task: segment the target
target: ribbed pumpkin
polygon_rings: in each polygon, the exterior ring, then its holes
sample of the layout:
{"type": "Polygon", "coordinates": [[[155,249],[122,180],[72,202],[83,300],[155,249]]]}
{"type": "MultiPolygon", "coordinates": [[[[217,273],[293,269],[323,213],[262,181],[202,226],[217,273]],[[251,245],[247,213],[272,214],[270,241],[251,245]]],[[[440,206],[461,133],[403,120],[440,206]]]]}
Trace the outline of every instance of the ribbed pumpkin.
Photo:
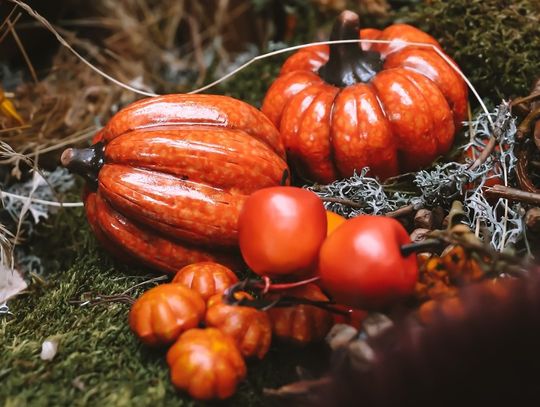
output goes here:
{"type": "Polygon", "coordinates": [[[351,11],[345,11],[339,16],[331,36],[331,40],[367,39],[392,41],[388,44],[349,43],[314,46],[302,49],[286,60],[278,78],[271,86],[264,100],[262,110],[279,129],[293,166],[304,178],[323,183],[351,175],[355,171],[369,166],[373,174],[385,179],[400,172],[416,170],[431,163],[437,156],[446,153],[452,145],[456,130],[465,116],[467,103],[467,88],[458,73],[432,48],[404,44],[404,41],[431,44],[441,49],[436,40],[420,30],[405,24],[395,24],[381,31],[373,29],[359,29],[359,17],[351,11]]]}
{"type": "MultiPolygon", "coordinates": [[[[268,351],[271,343],[272,331],[270,320],[265,312],[252,307],[233,305],[229,305],[223,302],[223,294],[217,294],[209,299],[207,303],[207,310],[205,318],[205,322],[207,326],[216,328],[233,338],[242,354],[246,357],[255,357],[262,359],[268,351]]],[[[236,292],[236,298],[252,298],[249,294],[242,292],[236,292]]]]}
{"type": "Polygon", "coordinates": [[[247,196],[258,189],[280,184],[287,166],[284,160],[284,150],[277,130],[261,112],[243,102],[225,96],[177,94],[145,99],[134,103],[117,113],[94,139],[94,145],[87,149],[67,149],[62,156],[62,163],[73,171],[85,176],[89,182],[89,190],[85,198],[87,216],[96,235],[106,248],[123,258],[133,258],[147,265],[165,272],[174,273],[181,267],[194,262],[225,258],[219,252],[237,245],[237,222],[239,213],[247,196]]]}
{"type": "Polygon", "coordinates": [[[132,330],[143,343],[153,346],[167,345],[175,341],[184,331],[197,327],[204,317],[206,309],[205,303],[201,296],[196,292],[180,284],[161,284],[147,291],[135,302],[130,311],[129,318],[129,323],[132,330]]]}
{"type": "MultiPolygon", "coordinates": [[[[311,305],[300,304],[288,307],[275,307],[268,310],[267,312],[272,324],[273,333],[276,337],[287,342],[299,345],[304,345],[322,340],[330,329],[333,323],[333,317],[330,312],[311,305]]],[[[324,294],[318,286],[314,284],[308,284],[304,286],[285,291],[284,295],[292,297],[303,298],[315,301],[329,301],[328,297],[324,294]]]]}
{"type": "Polygon", "coordinates": [[[233,395],[239,382],[245,378],[247,369],[241,354],[232,338],[215,328],[207,328],[205,329],[193,329],[186,332],[177,340],[169,350],[166,357],[170,370],[170,375],[172,383],[177,389],[185,391],[193,398],[201,400],[225,399],[233,395]]]}
{"type": "Polygon", "coordinates": [[[172,281],[174,283],[178,283],[190,288],[199,293],[205,301],[216,294],[223,293],[229,287],[239,281],[234,272],[228,268],[218,263],[212,262],[200,262],[194,263],[184,267],[177,272],[172,281]]]}

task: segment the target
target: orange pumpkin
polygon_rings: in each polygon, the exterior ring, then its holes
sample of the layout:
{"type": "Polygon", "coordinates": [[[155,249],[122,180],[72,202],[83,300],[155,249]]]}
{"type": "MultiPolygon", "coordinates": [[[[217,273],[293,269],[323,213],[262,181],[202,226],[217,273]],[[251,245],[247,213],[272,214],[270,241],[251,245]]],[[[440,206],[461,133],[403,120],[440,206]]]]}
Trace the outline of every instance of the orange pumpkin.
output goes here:
{"type": "Polygon", "coordinates": [[[129,324],[133,332],[143,343],[153,346],[166,345],[175,341],[184,331],[196,327],[203,320],[206,306],[200,295],[196,292],[179,284],[161,284],[147,291],[133,304],[129,316],[129,324]]]}
{"type": "MultiPolygon", "coordinates": [[[[333,317],[331,313],[315,306],[302,304],[289,307],[275,307],[268,310],[267,312],[272,324],[273,333],[276,337],[288,342],[300,345],[304,345],[324,339],[333,324],[333,317]]],[[[303,298],[316,301],[328,301],[328,297],[323,293],[317,285],[313,284],[308,284],[282,293],[287,296],[294,297],[303,298]]]]}
{"type": "Polygon", "coordinates": [[[202,297],[206,301],[215,294],[222,293],[229,287],[239,281],[234,272],[228,268],[218,263],[212,262],[199,262],[186,266],[178,271],[171,282],[181,284],[198,292],[202,297]]]}
{"type": "MultiPolygon", "coordinates": [[[[218,294],[210,298],[207,304],[207,310],[205,320],[207,326],[217,328],[234,339],[239,349],[245,357],[255,357],[262,359],[268,351],[271,342],[272,330],[271,324],[267,314],[252,307],[223,304],[222,295],[218,294]]],[[[236,296],[242,296],[252,298],[249,294],[237,291],[236,296]]]]}
{"type": "Polygon", "coordinates": [[[342,224],[346,221],[346,218],[331,211],[326,211],[327,219],[327,236],[328,236],[332,233],[342,224]]]}
{"type": "Polygon", "coordinates": [[[408,45],[403,41],[427,43],[441,49],[435,39],[418,29],[405,24],[395,24],[381,31],[373,29],[359,29],[359,16],[350,11],[343,11],[332,31],[331,40],[352,40],[356,39],[387,40],[389,44],[348,43],[307,47],[300,50],[287,59],[278,78],[268,90],[261,109],[279,129],[292,165],[304,178],[324,183],[352,175],[354,171],[369,167],[373,175],[386,178],[404,171],[412,171],[430,164],[436,157],[450,150],[456,131],[465,117],[467,104],[467,89],[462,77],[432,48],[408,45]]]}
{"type": "Polygon", "coordinates": [[[238,383],[246,376],[246,365],[233,339],[213,327],[204,329],[193,329],[185,332],[167,353],[167,362],[171,371],[170,375],[172,383],[177,389],[185,391],[194,398],[201,400],[226,399],[234,394],[238,383]]]}
{"type": "Polygon", "coordinates": [[[215,260],[232,261],[228,253],[237,246],[238,234],[237,226],[239,213],[247,196],[259,189],[280,184],[287,166],[284,160],[284,150],[278,132],[264,114],[243,102],[226,96],[173,94],[140,100],[119,111],[95,137],[93,146],[86,149],[67,149],[62,155],[62,164],[71,170],[84,176],[89,182],[89,192],[85,197],[85,207],[94,232],[105,248],[119,256],[136,259],[141,263],[165,272],[174,273],[180,268],[194,262],[215,260]]]}

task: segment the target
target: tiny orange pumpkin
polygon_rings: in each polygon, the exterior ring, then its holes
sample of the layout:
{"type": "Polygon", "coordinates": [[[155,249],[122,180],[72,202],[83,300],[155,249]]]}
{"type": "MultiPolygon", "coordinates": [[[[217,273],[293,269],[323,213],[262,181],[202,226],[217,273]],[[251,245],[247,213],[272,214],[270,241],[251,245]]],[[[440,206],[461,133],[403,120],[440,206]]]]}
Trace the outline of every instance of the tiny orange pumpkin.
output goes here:
{"type": "Polygon", "coordinates": [[[233,395],[238,384],[246,376],[246,365],[233,339],[213,327],[204,329],[193,329],[185,332],[167,353],[167,362],[171,371],[170,378],[175,387],[186,392],[194,398],[201,400],[224,399],[233,395]]]}
{"type": "MultiPolygon", "coordinates": [[[[300,345],[305,345],[309,343],[322,340],[328,332],[333,324],[333,317],[330,312],[314,306],[301,304],[289,307],[275,307],[267,311],[271,321],[274,335],[280,339],[300,345]]],[[[313,284],[307,284],[307,285],[286,291],[286,296],[302,298],[317,301],[328,301],[328,297],[323,293],[317,285],[313,284]]]]}
{"type": "Polygon", "coordinates": [[[202,321],[205,311],[205,303],[198,293],[179,284],[162,284],[147,291],[138,299],[132,307],[129,316],[129,324],[133,332],[143,343],[153,346],[166,345],[175,341],[184,331],[196,327],[202,321]]]}
{"type": "MultiPolygon", "coordinates": [[[[210,327],[214,327],[233,338],[242,353],[246,357],[251,357],[255,356],[260,359],[264,357],[268,351],[271,342],[272,332],[272,328],[268,315],[264,312],[252,307],[229,305],[223,302],[221,293],[210,298],[207,304],[207,311],[205,319],[206,325],[210,327]]],[[[240,292],[235,294],[250,298],[252,298],[248,293],[240,292]]]]}
{"type": "Polygon", "coordinates": [[[232,270],[218,263],[207,261],[209,262],[200,262],[189,265],[179,270],[176,274],[172,282],[181,284],[198,292],[206,302],[211,297],[216,294],[224,292],[230,286],[239,280],[232,270]]]}

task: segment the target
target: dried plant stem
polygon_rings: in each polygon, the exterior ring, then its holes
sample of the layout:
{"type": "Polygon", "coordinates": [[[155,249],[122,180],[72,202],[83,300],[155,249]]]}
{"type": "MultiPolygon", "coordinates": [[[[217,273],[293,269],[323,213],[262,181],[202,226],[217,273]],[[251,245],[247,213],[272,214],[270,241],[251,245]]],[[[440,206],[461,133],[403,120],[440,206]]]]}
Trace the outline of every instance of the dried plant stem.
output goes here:
{"type": "Polygon", "coordinates": [[[323,202],[335,203],[345,205],[352,208],[359,209],[365,209],[365,205],[361,203],[352,201],[352,200],[346,198],[332,197],[320,197],[323,202]]]}
{"type": "Polygon", "coordinates": [[[522,190],[501,185],[493,185],[495,186],[485,188],[485,194],[491,197],[498,198],[503,198],[518,202],[540,205],[540,193],[527,192],[522,190]]]}
{"type": "Polygon", "coordinates": [[[540,97],[540,91],[539,91],[531,93],[527,96],[514,99],[510,104],[512,107],[515,106],[530,102],[540,97]]]}
{"type": "Polygon", "coordinates": [[[493,134],[489,139],[489,140],[486,146],[476,160],[470,165],[469,170],[474,170],[481,166],[487,159],[492,153],[497,143],[497,139],[493,134]]]}
{"type": "Polygon", "coordinates": [[[33,80],[36,83],[38,83],[38,80],[36,72],[28,55],[15,29],[14,25],[9,18],[6,20],[8,28],[12,35],[27,65],[33,80]]]}
{"type": "Polygon", "coordinates": [[[413,213],[415,209],[415,206],[411,204],[404,206],[395,210],[395,211],[388,212],[384,214],[385,216],[390,217],[396,218],[397,217],[406,216],[413,213]]]}
{"type": "Polygon", "coordinates": [[[530,133],[532,125],[537,121],[540,120],[540,107],[537,107],[528,114],[518,127],[517,134],[518,139],[522,139],[526,137],[530,133]]]}

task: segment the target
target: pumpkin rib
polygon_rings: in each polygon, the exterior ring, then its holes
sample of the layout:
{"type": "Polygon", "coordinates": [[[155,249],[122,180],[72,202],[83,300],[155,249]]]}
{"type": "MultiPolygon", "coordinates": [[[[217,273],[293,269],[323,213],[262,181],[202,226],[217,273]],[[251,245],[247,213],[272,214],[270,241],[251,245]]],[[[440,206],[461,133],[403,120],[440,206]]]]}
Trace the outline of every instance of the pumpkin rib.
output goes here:
{"type": "Polygon", "coordinates": [[[263,101],[261,110],[275,125],[279,127],[281,121],[284,108],[290,98],[309,86],[319,83],[323,83],[322,79],[317,75],[310,71],[293,71],[277,78],[270,87],[263,101]]]}
{"type": "Polygon", "coordinates": [[[456,129],[460,128],[467,113],[467,87],[461,78],[448,63],[441,58],[436,52],[430,49],[420,49],[408,48],[399,51],[389,56],[385,61],[384,68],[388,69],[401,67],[402,68],[415,71],[432,80],[442,92],[446,99],[454,115],[454,122],[456,129]]]}
{"type": "Polygon", "coordinates": [[[158,235],[140,227],[112,209],[106,201],[97,194],[96,197],[96,202],[98,209],[98,221],[101,227],[114,243],[122,247],[131,255],[138,258],[145,264],[152,267],[156,267],[168,273],[174,273],[181,267],[187,264],[202,261],[210,261],[215,260],[215,256],[201,249],[177,244],[158,235]]]}
{"type": "Polygon", "coordinates": [[[338,89],[326,84],[321,84],[321,90],[315,97],[310,105],[303,114],[300,124],[300,129],[296,135],[299,145],[298,149],[301,155],[312,158],[311,163],[307,163],[309,170],[309,174],[315,174],[316,179],[320,179],[327,183],[331,182],[337,176],[337,170],[333,163],[334,152],[333,151],[331,130],[332,126],[332,114],[334,102],[339,93],[338,89]],[[321,110],[324,108],[325,113],[321,118],[321,110]]]}
{"type": "Polygon", "coordinates": [[[417,89],[419,93],[424,99],[429,110],[432,121],[432,134],[437,142],[437,155],[443,154],[450,149],[453,143],[455,130],[454,126],[453,115],[447,102],[446,99],[436,84],[427,77],[419,73],[403,69],[403,73],[417,89]]]}
{"type": "Polygon", "coordinates": [[[240,130],[226,129],[213,129],[208,126],[178,126],[173,129],[135,130],[117,137],[108,144],[105,152],[106,164],[125,165],[165,173],[195,182],[206,183],[227,191],[236,190],[244,194],[249,194],[260,188],[276,185],[280,182],[283,172],[287,168],[286,163],[265,144],[240,130]]]}
{"type": "Polygon", "coordinates": [[[331,135],[332,134],[333,155],[338,169],[341,176],[346,176],[356,170],[360,170],[364,167],[369,166],[371,171],[384,178],[397,174],[396,141],[391,127],[388,123],[384,110],[380,107],[375,90],[369,84],[358,84],[342,90],[335,100],[333,107],[331,135]]]}
{"type": "Polygon", "coordinates": [[[95,236],[97,241],[110,253],[114,255],[119,259],[128,264],[134,263],[134,259],[130,255],[125,249],[110,238],[101,227],[98,218],[97,205],[96,201],[97,197],[97,193],[92,192],[85,194],[83,200],[87,219],[95,236]]]}
{"type": "Polygon", "coordinates": [[[279,75],[283,75],[297,70],[304,71],[309,71],[316,72],[323,64],[327,62],[329,53],[329,47],[326,45],[318,45],[300,49],[300,50],[287,59],[281,68],[279,75]]]}
{"type": "Polygon", "coordinates": [[[331,153],[331,147],[329,141],[330,126],[323,122],[329,122],[330,112],[326,106],[324,117],[320,117],[320,109],[329,102],[320,99],[330,96],[333,100],[339,91],[329,85],[321,84],[314,84],[302,90],[288,100],[283,110],[280,129],[283,141],[287,144],[287,154],[297,162],[301,173],[308,179],[312,176],[328,179],[337,174],[330,161],[331,153]],[[319,111],[312,112],[319,106],[319,111]],[[327,146],[321,146],[321,142],[327,146]]]}
{"type": "Polygon", "coordinates": [[[206,125],[238,129],[243,131],[266,144],[280,156],[284,158],[284,148],[281,142],[277,131],[265,115],[252,106],[246,103],[227,96],[209,95],[170,94],[139,100],[127,106],[113,116],[103,131],[102,140],[107,143],[125,133],[136,129],[182,125],[206,125]]]}
{"type": "Polygon", "coordinates": [[[135,303],[131,312],[130,313],[130,324],[132,329],[138,333],[144,342],[149,344],[153,344],[157,343],[157,339],[153,329],[151,325],[151,317],[152,311],[150,303],[146,303],[138,305],[138,303],[135,303]],[[134,316],[136,313],[139,317],[135,319],[134,316]],[[133,318],[133,322],[131,321],[133,318]]]}
{"type": "Polygon", "coordinates": [[[436,156],[437,152],[437,145],[434,139],[430,137],[433,125],[428,108],[422,96],[406,75],[403,75],[399,68],[379,72],[372,82],[388,116],[390,125],[395,136],[400,168],[408,170],[429,165],[436,156]]]}
{"type": "Polygon", "coordinates": [[[107,163],[102,169],[99,178],[99,187],[104,196],[112,206],[129,216],[136,217],[141,223],[153,228],[170,237],[194,243],[230,246],[236,243],[238,231],[236,221],[243,203],[246,198],[244,195],[235,195],[206,185],[183,180],[168,174],[107,163]]]}

